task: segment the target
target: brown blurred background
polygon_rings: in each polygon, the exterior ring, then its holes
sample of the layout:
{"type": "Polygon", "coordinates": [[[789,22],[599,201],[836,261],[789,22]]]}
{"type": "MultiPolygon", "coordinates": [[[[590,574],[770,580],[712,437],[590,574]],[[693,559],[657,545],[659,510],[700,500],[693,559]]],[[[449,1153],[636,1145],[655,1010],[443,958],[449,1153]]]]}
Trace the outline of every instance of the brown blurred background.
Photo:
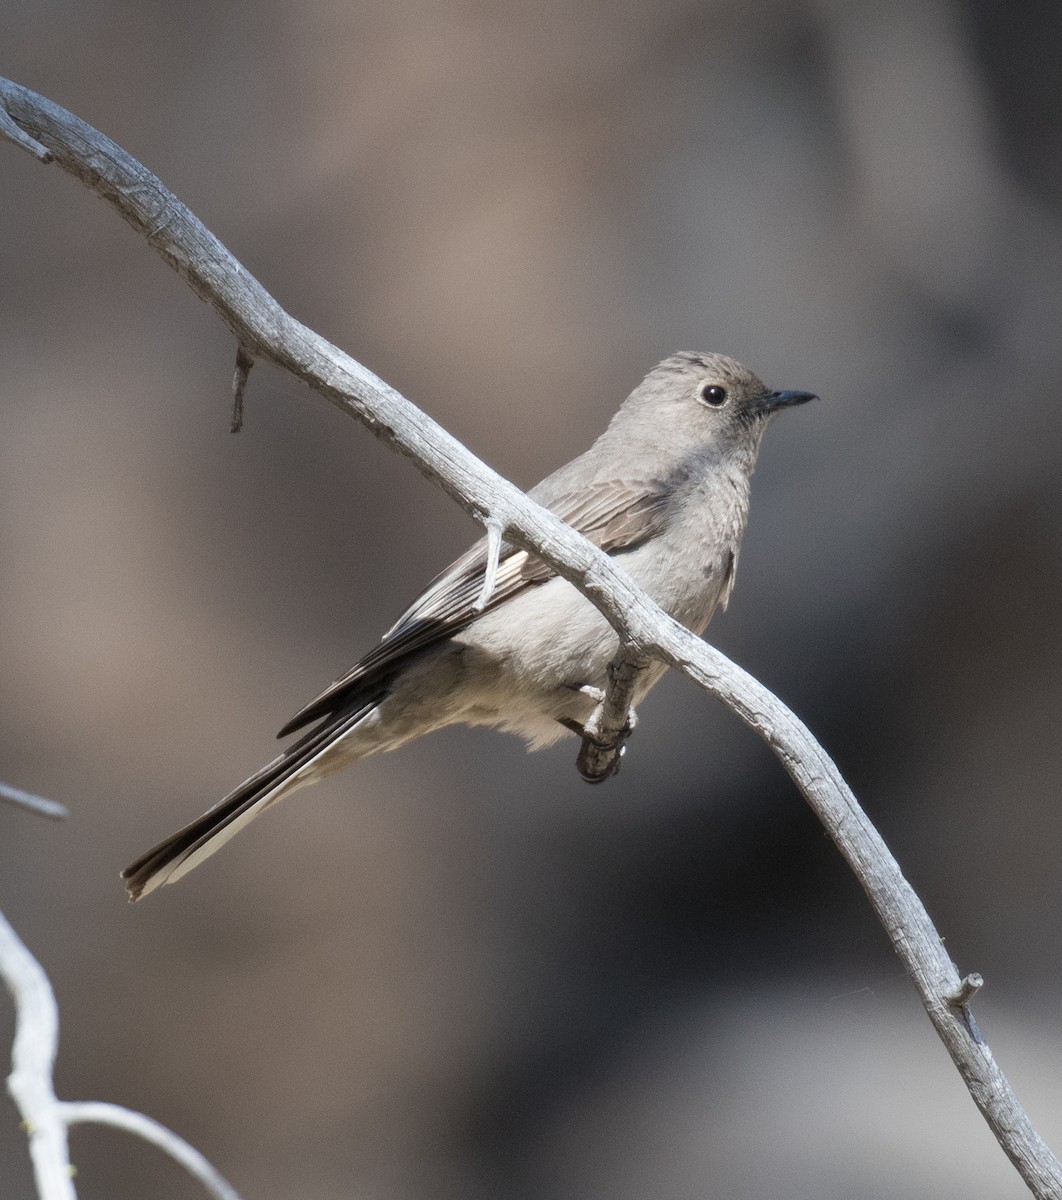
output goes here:
{"type": "MultiPolygon", "coordinates": [[[[254,371],[244,434],[227,435],[232,337],[115,215],[62,173],[0,146],[0,681],[0,779],[70,804],[63,827],[0,809],[0,904],[51,973],[63,1010],[60,1093],[146,1109],[196,1142],[251,1200],[461,1200],[1015,1198],[1027,1194],[976,1112],[851,876],[768,751],[725,710],[676,678],[653,694],[620,779],[591,790],[574,773],[575,743],[532,757],[503,735],[448,731],[290,800],[184,883],[130,909],[116,873],[134,854],[207,806],[275,752],[272,731],[371,644],[418,588],[477,533],[468,518],[362,430],[276,371],[254,371]]],[[[1043,1134],[1062,1149],[1061,701],[1062,697],[1062,137],[1062,7],[997,0],[500,2],[8,3],[0,71],[70,107],[155,169],[293,313],[366,362],[513,480],[528,485],[588,443],[646,368],[676,348],[725,350],[776,386],[818,390],[824,401],[776,423],[761,459],[735,600],[710,637],[794,706],[835,756],[933,913],[960,968],[987,975],[977,1015],[1043,1134]]],[[[177,1169],[120,1134],[75,1132],[82,1197],[199,1197],[177,1169]]],[[[30,1195],[24,1143],[10,1105],[0,1129],[0,1196],[30,1195]]]]}

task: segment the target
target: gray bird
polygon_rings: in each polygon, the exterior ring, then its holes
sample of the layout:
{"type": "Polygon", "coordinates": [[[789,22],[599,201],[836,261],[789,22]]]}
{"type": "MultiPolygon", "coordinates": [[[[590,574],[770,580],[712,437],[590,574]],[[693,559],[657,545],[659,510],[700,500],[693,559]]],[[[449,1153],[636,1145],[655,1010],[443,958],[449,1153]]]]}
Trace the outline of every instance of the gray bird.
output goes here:
{"type": "MultiPolygon", "coordinates": [[[[602,695],[608,666],[618,650],[617,634],[596,608],[541,560],[510,545],[502,545],[494,588],[484,608],[480,599],[487,570],[487,542],[484,538],[439,576],[365,657],[287,723],[279,737],[319,721],[318,725],[195,821],[134,861],[122,874],[133,900],[188,873],[278,799],[374,752],[392,749],[433,730],[455,723],[496,727],[523,736],[534,750],[584,726],[602,695]]],[[[770,390],[742,364],[720,354],[675,353],[651,370],[620,407],[607,428],[589,449],[531,489],[530,495],[613,557],[664,610],[698,635],[730,597],[748,508],[749,486],[763,432],[775,412],[816,398],[808,392],[770,390]]],[[[666,670],[654,662],[639,676],[633,703],[639,703],[666,670]]]]}

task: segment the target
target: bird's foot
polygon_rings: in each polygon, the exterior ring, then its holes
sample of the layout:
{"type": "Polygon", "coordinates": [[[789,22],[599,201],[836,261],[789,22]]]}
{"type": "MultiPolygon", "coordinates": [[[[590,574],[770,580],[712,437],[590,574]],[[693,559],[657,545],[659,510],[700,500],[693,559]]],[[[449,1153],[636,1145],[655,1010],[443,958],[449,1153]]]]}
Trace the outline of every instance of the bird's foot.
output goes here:
{"type": "MultiPolygon", "coordinates": [[[[626,751],[626,742],[637,725],[637,713],[631,709],[622,728],[613,737],[603,737],[597,732],[593,718],[585,725],[572,718],[559,718],[559,723],[580,737],[582,743],[576,762],[577,769],[584,780],[590,783],[600,783],[617,774],[626,751]]],[[[579,689],[590,695],[591,688],[579,689]]],[[[599,693],[601,689],[592,689],[599,693]]]]}

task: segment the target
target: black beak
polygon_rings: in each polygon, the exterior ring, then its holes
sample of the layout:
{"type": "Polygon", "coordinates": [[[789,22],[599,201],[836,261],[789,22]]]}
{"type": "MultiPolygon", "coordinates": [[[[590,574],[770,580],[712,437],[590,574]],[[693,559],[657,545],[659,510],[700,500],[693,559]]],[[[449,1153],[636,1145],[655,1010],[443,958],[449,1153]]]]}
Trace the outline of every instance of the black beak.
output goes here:
{"type": "Polygon", "coordinates": [[[811,392],[795,391],[776,391],[765,396],[762,402],[763,409],[769,412],[774,412],[782,408],[799,405],[820,398],[811,392]]]}

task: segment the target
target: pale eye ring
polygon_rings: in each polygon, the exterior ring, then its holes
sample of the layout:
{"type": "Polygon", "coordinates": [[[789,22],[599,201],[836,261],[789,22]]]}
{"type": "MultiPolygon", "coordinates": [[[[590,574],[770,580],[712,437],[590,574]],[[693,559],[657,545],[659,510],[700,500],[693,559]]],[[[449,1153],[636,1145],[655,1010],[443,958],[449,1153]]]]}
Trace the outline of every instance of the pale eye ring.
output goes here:
{"type": "Polygon", "coordinates": [[[712,384],[704,386],[701,391],[700,396],[703,402],[711,407],[717,408],[721,407],[726,403],[728,396],[726,389],[718,385],[712,384]]]}

